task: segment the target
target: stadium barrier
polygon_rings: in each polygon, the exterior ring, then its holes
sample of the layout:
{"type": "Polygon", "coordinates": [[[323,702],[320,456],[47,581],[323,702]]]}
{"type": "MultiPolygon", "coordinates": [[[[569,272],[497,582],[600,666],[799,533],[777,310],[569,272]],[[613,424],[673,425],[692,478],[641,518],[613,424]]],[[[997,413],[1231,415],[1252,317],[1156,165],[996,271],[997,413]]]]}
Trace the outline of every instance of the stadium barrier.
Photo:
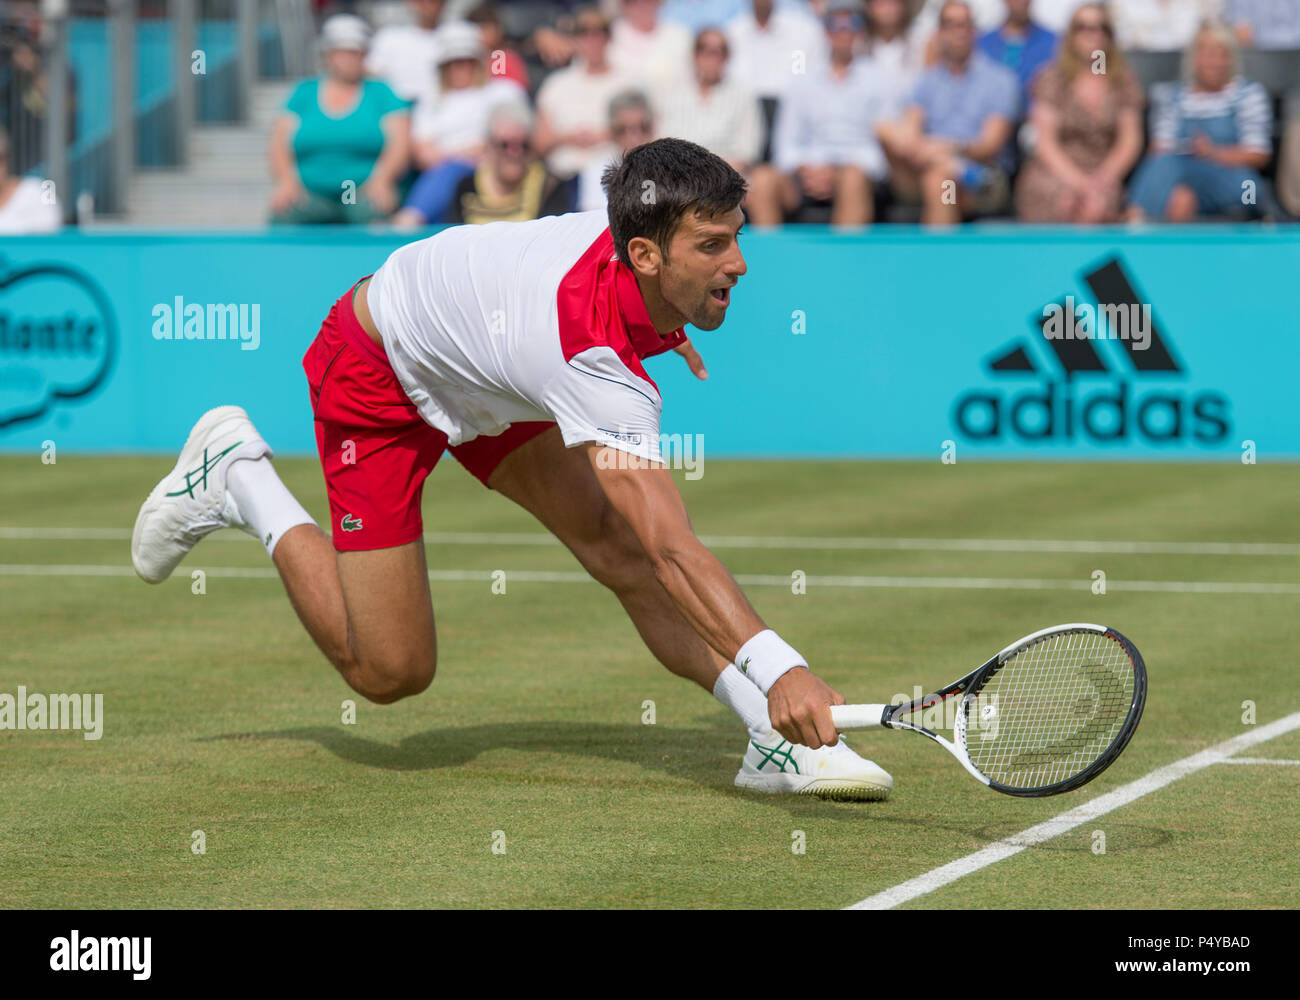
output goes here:
{"type": "MultiPolygon", "coordinates": [[[[672,354],[647,362],[665,397],[664,433],[690,435],[713,457],[1101,458],[1254,461],[1300,458],[1300,413],[1294,388],[1300,359],[1291,293],[1300,270],[1300,230],[1218,226],[1190,228],[1064,230],[975,226],[944,233],[886,226],[855,236],[809,226],[742,236],[748,264],[723,328],[693,335],[712,376],[700,384],[672,354]]],[[[301,358],[334,300],[358,278],[373,271],[405,237],[386,231],[284,229],[262,234],[75,234],[0,241],[0,451],[37,453],[51,439],[62,452],[174,452],[197,414],[221,403],[244,403],[280,454],[311,454],[315,444],[301,358]]]]}

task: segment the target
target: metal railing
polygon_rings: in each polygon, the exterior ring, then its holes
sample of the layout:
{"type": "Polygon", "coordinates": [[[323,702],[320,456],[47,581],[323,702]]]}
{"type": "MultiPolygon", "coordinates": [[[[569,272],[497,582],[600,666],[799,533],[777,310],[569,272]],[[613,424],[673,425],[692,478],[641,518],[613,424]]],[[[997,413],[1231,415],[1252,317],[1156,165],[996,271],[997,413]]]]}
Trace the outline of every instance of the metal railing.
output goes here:
{"type": "Polygon", "coordinates": [[[0,0],[0,122],[10,135],[10,170],[15,173],[35,172],[53,181],[66,215],[124,212],[129,179],[137,167],[183,166],[193,128],[203,122],[246,122],[257,81],[306,75],[314,63],[315,24],[309,0],[0,0]]]}

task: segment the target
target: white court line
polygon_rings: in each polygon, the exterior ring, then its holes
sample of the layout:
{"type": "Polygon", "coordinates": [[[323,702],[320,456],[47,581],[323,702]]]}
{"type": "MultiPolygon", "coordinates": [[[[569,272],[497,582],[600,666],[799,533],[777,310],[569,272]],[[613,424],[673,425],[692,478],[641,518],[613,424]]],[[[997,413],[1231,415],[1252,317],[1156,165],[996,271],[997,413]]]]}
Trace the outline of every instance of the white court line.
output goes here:
{"type": "MultiPolygon", "coordinates": [[[[1019,578],[891,576],[807,576],[806,586],[842,589],[926,589],[1088,591],[1093,584],[1089,580],[1019,578]]],[[[1112,578],[1107,583],[1108,591],[1229,595],[1300,595],[1300,583],[1274,583],[1116,580],[1112,578]]],[[[128,565],[48,564],[0,564],[0,576],[130,577],[136,574],[128,565]]],[[[504,570],[507,581],[530,583],[589,584],[596,582],[583,571],[504,570]]],[[[189,569],[202,569],[206,575],[216,578],[272,579],[279,575],[273,567],[210,567],[191,565],[189,569]]],[[[428,579],[437,582],[492,582],[494,570],[436,570],[429,570],[428,579]]],[[[738,574],[734,578],[743,586],[791,587],[792,577],[785,575],[738,574]]],[[[177,574],[183,577],[189,571],[182,567],[177,574]]]]}
{"type": "Polygon", "coordinates": [[[1226,759],[1219,762],[1223,764],[1242,765],[1300,765],[1300,760],[1273,759],[1269,758],[1240,757],[1236,757],[1231,759],[1226,759]]]}
{"type": "MultiPolygon", "coordinates": [[[[941,538],[911,538],[700,535],[700,540],[710,548],[737,549],[979,552],[1183,555],[1300,556],[1300,543],[1188,542],[941,538]]],[[[559,541],[551,534],[536,532],[425,532],[425,543],[447,545],[492,545],[559,546],[559,541]]],[[[132,536],[129,528],[0,526],[0,540],[127,540],[132,536]]],[[[228,531],[211,536],[218,541],[256,541],[242,532],[228,531]]]]}
{"type": "Polygon", "coordinates": [[[1300,728],[1300,712],[1296,712],[1153,771],[1147,775],[1019,833],[993,843],[978,851],[855,903],[846,909],[890,909],[946,886],[963,877],[1076,828],[1191,774],[1217,763],[1229,763],[1228,759],[1239,752],[1300,728]]]}

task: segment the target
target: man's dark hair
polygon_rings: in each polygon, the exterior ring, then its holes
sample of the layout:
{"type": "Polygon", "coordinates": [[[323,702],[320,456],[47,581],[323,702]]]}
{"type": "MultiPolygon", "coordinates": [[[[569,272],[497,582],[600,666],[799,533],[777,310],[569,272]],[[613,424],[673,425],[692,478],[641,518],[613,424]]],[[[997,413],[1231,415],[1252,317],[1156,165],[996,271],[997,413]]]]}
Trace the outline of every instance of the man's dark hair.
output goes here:
{"type": "Polygon", "coordinates": [[[730,212],[739,205],[746,191],[745,179],[721,158],[695,143],[675,138],[663,138],[635,147],[603,171],[602,184],[606,194],[611,234],[619,261],[630,267],[628,244],[632,238],[641,237],[653,241],[667,258],[668,245],[681,220],[689,212],[699,215],[714,216],[730,212]]]}

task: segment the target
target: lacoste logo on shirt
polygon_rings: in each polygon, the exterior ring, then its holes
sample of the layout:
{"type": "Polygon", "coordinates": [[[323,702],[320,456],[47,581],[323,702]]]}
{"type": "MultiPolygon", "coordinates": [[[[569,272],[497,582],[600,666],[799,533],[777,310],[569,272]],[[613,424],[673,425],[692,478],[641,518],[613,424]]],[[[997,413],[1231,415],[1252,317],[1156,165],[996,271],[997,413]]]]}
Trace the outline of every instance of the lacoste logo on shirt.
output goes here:
{"type": "Polygon", "coordinates": [[[360,518],[356,518],[350,514],[345,514],[340,523],[341,529],[346,532],[352,532],[362,530],[363,526],[363,522],[360,518]]]}
{"type": "Polygon", "coordinates": [[[604,428],[597,427],[597,431],[619,441],[635,445],[641,444],[642,435],[638,433],[619,432],[604,428]]]}

